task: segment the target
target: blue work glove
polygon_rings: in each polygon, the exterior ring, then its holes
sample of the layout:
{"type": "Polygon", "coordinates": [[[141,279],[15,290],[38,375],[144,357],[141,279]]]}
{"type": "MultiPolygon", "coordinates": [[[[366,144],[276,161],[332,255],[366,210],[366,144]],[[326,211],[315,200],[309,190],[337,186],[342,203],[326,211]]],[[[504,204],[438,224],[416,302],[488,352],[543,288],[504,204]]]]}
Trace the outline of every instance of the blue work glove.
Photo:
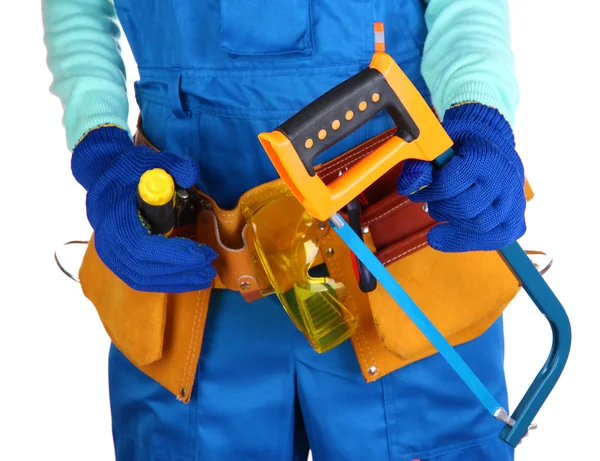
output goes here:
{"type": "Polygon", "coordinates": [[[443,126],[454,143],[454,156],[443,168],[438,169],[428,162],[411,160],[406,162],[397,184],[399,194],[408,196],[413,202],[427,202],[430,217],[444,224],[438,224],[429,231],[427,239],[430,246],[443,252],[460,252],[480,250],[497,250],[515,241],[525,233],[526,227],[524,218],[526,203],[524,188],[525,180],[523,164],[515,150],[515,143],[511,126],[497,110],[477,103],[456,105],[445,113],[443,126]]]}
{"type": "Polygon", "coordinates": [[[114,126],[103,126],[89,132],[74,149],[71,164],[74,177],[87,191],[87,217],[94,231],[95,248],[100,258],[111,271],[132,288],[139,291],[176,293],[204,289],[210,286],[216,272],[211,263],[217,256],[215,251],[206,246],[185,238],[169,238],[159,235],[151,235],[138,214],[137,188],[141,175],[149,169],[162,168],[172,175],[175,183],[184,188],[192,186],[197,178],[197,165],[190,159],[182,159],[171,153],[157,152],[147,147],[134,145],[126,131],[114,126]]]}

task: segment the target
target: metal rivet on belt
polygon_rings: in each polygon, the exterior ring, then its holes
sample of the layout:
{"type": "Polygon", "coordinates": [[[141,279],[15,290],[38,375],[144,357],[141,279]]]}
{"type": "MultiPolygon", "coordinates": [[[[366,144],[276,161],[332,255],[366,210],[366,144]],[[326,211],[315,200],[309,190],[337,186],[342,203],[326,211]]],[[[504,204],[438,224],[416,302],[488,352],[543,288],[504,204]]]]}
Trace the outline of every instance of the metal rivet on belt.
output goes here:
{"type": "Polygon", "coordinates": [[[183,200],[186,200],[190,198],[190,194],[187,190],[183,189],[178,189],[177,192],[177,197],[183,200]]]}
{"type": "Polygon", "coordinates": [[[378,374],[378,368],[376,366],[372,366],[368,368],[368,371],[369,375],[373,376],[377,374],[378,374]]]}
{"type": "Polygon", "coordinates": [[[321,231],[325,230],[327,225],[325,222],[320,222],[322,221],[318,222],[318,229],[321,231]]]}
{"type": "Polygon", "coordinates": [[[362,234],[368,234],[369,232],[369,228],[370,227],[366,226],[362,228],[362,234]]]}
{"type": "Polygon", "coordinates": [[[332,256],[335,252],[336,251],[332,248],[328,248],[325,250],[325,254],[328,256],[332,256]]]}
{"type": "Polygon", "coordinates": [[[426,202],[422,207],[423,211],[426,213],[428,213],[428,205],[426,202]]]}
{"type": "Polygon", "coordinates": [[[246,281],[244,281],[240,283],[240,289],[243,290],[247,290],[251,287],[251,283],[246,281]]]}

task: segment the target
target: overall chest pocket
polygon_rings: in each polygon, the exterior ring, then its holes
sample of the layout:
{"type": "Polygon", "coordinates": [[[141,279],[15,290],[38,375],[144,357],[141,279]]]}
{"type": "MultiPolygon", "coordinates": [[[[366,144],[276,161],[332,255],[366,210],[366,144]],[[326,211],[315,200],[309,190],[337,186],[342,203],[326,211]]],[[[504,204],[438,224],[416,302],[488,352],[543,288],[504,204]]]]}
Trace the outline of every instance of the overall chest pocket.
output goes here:
{"type": "Polygon", "coordinates": [[[220,43],[223,50],[233,55],[257,56],[272,55],[301,55],[310,56],[313,50],[310,0],[264,0],[249,2],[242,2],[238,0],[220,0],[220,43]]]}

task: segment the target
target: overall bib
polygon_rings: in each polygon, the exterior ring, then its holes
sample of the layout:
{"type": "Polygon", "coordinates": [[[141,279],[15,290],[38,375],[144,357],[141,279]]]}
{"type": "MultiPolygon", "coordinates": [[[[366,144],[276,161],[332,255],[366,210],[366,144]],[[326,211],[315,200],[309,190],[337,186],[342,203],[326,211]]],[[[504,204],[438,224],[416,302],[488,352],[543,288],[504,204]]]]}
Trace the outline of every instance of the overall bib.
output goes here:
{"type": "MultiPolygon", "coordinates": [[[[309,448],[315,460],[421,460],[454,461],[513,460],[512,449],[497,437],[503,424],[491,417],[440,356],[431,356],[367,384],[361,374],[349,340],[326,354],[317,354],[292,323],[274,295],[248,304],[237,291],[213,290],[191,402],[184,404],[133,366],[115,347],[111,348],[109,366],[112,419],[117,461],[306,460],[309,448]]],[[[261,132],[270,131],[329,89],[368,66],[373,52],[373,21],[385,22],[387,50],[427,100],[430,96],[419,71],[426,30],[423,4],[420,0],[202,0],[115,0],[118,16],[139,67],[140,80],[135,87],[145,135],[161,150],[192,156],[201,165],[197,185],[225,208],[232,208],[243,192],[278,177],[256,136],[261,132]]],[[[504,407],[508,408],[503,369],[503,333],[500,319],[483,336],[456,348],[504,407]]],[[[392,126],[387,115],[380,115],[322,155],[316,162],[325,161],[392,126]]]]}

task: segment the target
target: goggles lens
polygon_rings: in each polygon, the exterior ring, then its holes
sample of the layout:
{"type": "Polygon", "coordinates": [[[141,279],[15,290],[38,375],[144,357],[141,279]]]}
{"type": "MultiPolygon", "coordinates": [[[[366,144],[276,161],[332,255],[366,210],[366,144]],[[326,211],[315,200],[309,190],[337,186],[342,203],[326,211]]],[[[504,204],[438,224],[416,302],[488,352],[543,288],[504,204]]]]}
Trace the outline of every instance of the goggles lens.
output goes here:
{"type": "Polygon", "coordinates": [[[253,209],[245,209],[244,214],[249,225],[250,235],[255,247],[254,262],[256,274],[259,278],[267,279],[272,289],[264,291],[263,295],[275,293],[295,325],[307,338],[314,349],[319,352],[330,350],[344,341],[354,333],[357,323],[355,316],[346,307],[350,301],[350,294],[344,284],[328,275],[323,257],[322,238],[326,235],[328,228],[309,215],[297,200],[288,192],[253,209]]]}

